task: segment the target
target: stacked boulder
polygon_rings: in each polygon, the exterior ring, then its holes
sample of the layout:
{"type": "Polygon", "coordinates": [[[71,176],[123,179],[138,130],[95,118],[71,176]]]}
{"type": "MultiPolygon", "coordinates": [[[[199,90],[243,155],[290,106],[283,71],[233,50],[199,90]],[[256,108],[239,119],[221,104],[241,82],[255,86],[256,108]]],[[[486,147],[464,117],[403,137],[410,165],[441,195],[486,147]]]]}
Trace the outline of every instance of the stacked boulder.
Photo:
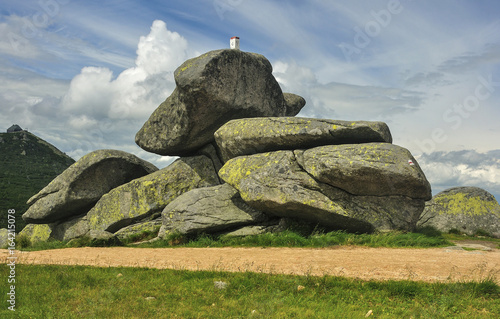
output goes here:
{"type": "Polygon", "coordinates": [[[224,164],[218,174],[224,182],[237,191],[239,197],[235,198],[234,192],[225,193],[219,188],[206,189],[202,193],[197,190],[186,193],[163,209],[163,225],[160,232],[160,238],[169,232],[192,233],[207,232],[207,220],[212,220],[209,228],[215,231],[234,231],[236,227],[219,217],[221,205],[209,204],[226,202],[229,198],[238,208],[240,220],[246,220],[247,225],[258,226],[264,231],[274,219],[274,225],[282,218],[293,219],[321,226],[327,229],[340,229],[358,232],[370,232],[376,230],[413,230],[424,207],[425,201],[431,198],[431,188],[422,171],[409,151],[393,144],[388,127],[381,122],[353,122],[285,117],[269,117],[232,120],[214,133],[218,151],[224,164]],[[205,208],[198,207],[202,201],[205,208]],[[263,213],[256,215],[255,210],[263,213]]]}
{"type": "Polygon", "coordinates": [[[282,229],[288,219],[331,229],[340,229],[359,232],[414,229],[427,200],[431,198],[430,185],[418,164],[408,150],[392,144],[391,134],[386,124],[379,122],[327,120],[295,117],[306,103],[302,97],[289,93],[283,93],[272,73],[272,65],[262,55],[234,50],[216,50],[186,61],[175,72],[176,89],[157,109],[136,135],[136,142],[142,149],[161,155],[182,156],[163,170],[124,152],[104,150],[91,153],[79,160],[28,202],[33,205],[22,217],[31,223],[24,231],[28,236],[68,240],[77,237],[117,236],[123,238],[144,230],[159,230],[159,238],[172,234],[226,233],[241,235],[282,229]],[[112,161],[119,154],[124,159],[112,161]]]}

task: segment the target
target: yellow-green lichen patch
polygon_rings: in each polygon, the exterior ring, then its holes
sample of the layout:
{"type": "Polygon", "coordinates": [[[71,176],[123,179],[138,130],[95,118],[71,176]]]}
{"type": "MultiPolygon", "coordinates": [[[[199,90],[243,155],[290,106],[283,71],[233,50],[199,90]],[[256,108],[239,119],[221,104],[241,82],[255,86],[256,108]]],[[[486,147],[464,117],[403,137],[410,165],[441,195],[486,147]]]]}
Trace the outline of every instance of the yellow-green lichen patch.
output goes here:
{"type": "Polygon", "coordinates": [[[50,237],[52,233],[52,231],[51,227],[47,224],[28,224],[19,234],[19,236],[25,236],[29,238],[32,244],[38,242],[47,241],[50,237]]]}
{"type": "Polygon", "coordinates": [[[92,210],[88,214],[90,229],[112,231],[117,223],[125,224],[129,221],[147,216],[160,211],[173,200],[180,195],[194,188],[207,186],[211,186],[218,183],[213,166],[209,159],[204,156],[197,156],[199,157],[185,158],[182,160],[178,160],[166,168],[130,182],[112,190],[112,191],[102,197],[92,210]],[[213,170],[211,177],[209,169],[213,170]]]}
{"type": "Polygon", "coordinates": [[[178,76],[183,72],[187,70],[188,68],[192,67],[192,63],[187,63],[184,65],[183,63],[183,66],[179,67],[178,72],[177,71],[176,76],[178,76]]]}
{"type": "Polygon", "coordinates": [[[442,207],[439,211],[440,214],[448,214],[457,215],[462,214],[472,216],[481,216],[489,214],[496,214],[500,216],[495,210],[498,205],[495,201],[489,201],[482,199],[479,197],[470,197],[463,193],[457,193],[453,194],[442,194],[438,196],[434,199],[435,204],[442,207]]]}

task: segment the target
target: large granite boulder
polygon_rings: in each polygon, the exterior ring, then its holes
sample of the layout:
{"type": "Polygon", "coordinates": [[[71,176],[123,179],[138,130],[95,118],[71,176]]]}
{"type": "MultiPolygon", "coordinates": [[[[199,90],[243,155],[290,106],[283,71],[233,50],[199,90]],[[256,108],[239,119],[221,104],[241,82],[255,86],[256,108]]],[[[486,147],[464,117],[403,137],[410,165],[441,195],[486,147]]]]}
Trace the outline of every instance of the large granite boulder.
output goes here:
{"type": "Polygon", "coordinates": [[[80,215],[87,212],[102,196],[114,188],[130,181],[158,170],[154,165],[126,152],[114,150],[98,150],[86,155],[72,165],[58,176],[37,194],[28,200],[29,208],[22,216],[27,223],[45,224],[50,223],[70,217],[80,215]]]}
{"type": "MultiPolygon", "coordinates": [[[[8,245],[9,239],[8,241],[9,233],[8,229],[4,228],[3,228],[1,229],[0,230],[0,249],[3,249],[7,247],[8,245]]],[[[1,144],[1,140],[0,142],[1,144]]]]}
{"type": "Polygon", "coordinates": [[[234,158],[227,162],[218,173],[224,181],[238,190],[243,200],[250,206],[275,216],[297,219],[301,219],[335,229],[346,229],[354,231],[368,232],[372,230],[372,225],[364,221],[348,217],[348,212],[325,195],[322,189],[325,185],[320,184],[315,180],[299,166],[294,155],[293,151],[278,151],[234,158]]]}
{"type": "Polygon", "coordinates": [[[407,231],[414,231],[420,216],[425,206],[425,201],[421,199],[415,199],[404,196],[393,195],[387,196],[358,196],[350,194],[337,188],[324,186],[323,189],[326,195],[333,201],[345,210],[350,217],[370,223],[375,230],[382,231],[390,231],[394,230],[407,231]]]}
{"type": "Polygon", "coordinates": [[[410,198],[427,200],[432,199],[431,186],[417,162],[408,150],[396,145],[385,143],[365,143],[359,144],[331,145],[318,147],[302,151],[296,151],[297,158],[302,167],[318,181],[340,188],[353,195],[384,196],[395,195],[406,196],[410,198]]]}
{"type": "Polygon", "coordinates": [[[240,197],[236,189],[227,184],[205,188],[195,189],[183,194],[166,206],[162,213],[163,224],[158,237],[164,237],[169,233],[191,234],[206,233],[212,233],[235,228],[264,221],[268,219],[263,213],[248,206],[240,197]]]}
{"type": "Polygon", "coordinates": [[[165,206],[182,194],[192,189],[219,185],[219,180],[211,160],[205,156],[196,156],[177,159],[174,163],[165,168],[116,188],[103,196],[87,214],[90,230],[101,230],[113,233],[122,228],[155,214],[159,215],[165,206]]]}
{"type": "MultiPolygon", "coordinates": [[[[369,232],[375,229],[384,231],[389,230],[413,230],[424,207],[424,200],[401,195],[396,192],[382,196],[378,195],[354,195],[338,187],[317,180],[299,164],[304,161],[296,157],[295,153],[303,157],[303,151],[277,151],[233,158],[224,165],[219,174],[224,181],[237,189],[244,201],[252,207],[272,215],[308,221],[332,229],[341,229],[360,232],[369,232]]],[[[360,181],[361,184],[368,183],[380,184],[379,180],[374,179],[366,181],[360,181]]]]}
{"type": "Polygon", "coordinates": [[[500,238],[500,206],[494,196],[481,188],[473,187],[455,187],[443,191],[435,195],[431,201],[427,202],[419,222],[419,226],[431,226],[443,232],[448,232],[453,229],[471,235],[485,232],[495,237],[500,238]]]}
{"type": "MultiPolygon", "coordinates": [[[[117,237],[119,239],[123,241],[134,239],[134,237],[139,238],[145,234],[158,234],[159,231],[162,225],[162,220],[161,216],[152,220],[148,220],[127,226],[114,233],[117,237]]],[[[135,241],[137,240],[132,240],[135,241]]]]}
{"type": "Polygon", "coordinates": [[[36,242],[48,241],[51,236],[52,232],[52,228],[51,225],[47,224],[27,224],[21,231],[17,236],[18,237],[27,237],[29,240],[31,244],[38,243],[36,242]]]}
{"type": "Polygon", "coordinates": [[[298,114],[302,109],[305,106],[306,102],[304,98],[298,95],[291,93],[283,93],[284,101],[286,108],[286,112],[287,116],[294,116],[298,114]]]}
{"type": "Polygon", "coordinates": [[[387,125],[381,122],[355,121],[348,121],[289,117],[269,117],[265,118],[252,118],[231,120],[215,132],[214,136],[224,162],[237,156],[281,150],[291,150],[303,148],[311,148],[324,145],[347,144],[378,142],[392,143],[391,133],[387,125]]]}
{"type": "Polygon", "coordinates": [[[87,216],[85,215],[61,222],[50,224],[51,232],[50,237],[62,241],[68,241],[72,239],[82,237],[88,234],[90,228],[87,216]]]}
{"type": "Polygon", "coordinates": [[[176,87],[174,91],[155,111],[136,135],[136,143],[144,150],[162,155],[183,156],[192,154],[205,145],[213,141],[213,134],[218,128],[231,119],[268,116],[284,116],[297,114],[300,103],[289,97],[286,102],[280,87],[278,83],[272,74],[272,67],[269,61],[262,55],[234,50],[215,50],[186,61],[174,73],[176,87]],[[290,111],[286,108],[290,104],[290,111]]]}
{"type": "Polygon", "coordinates": [[[19,234],[19,236],[26,236],[30,241],[33,244],[37,242],[53,239],[61,241],[67,241],[87,235],[90,230],[86,215],[69,219],[64,221],[47,224],[27,224],[19,234]]]}

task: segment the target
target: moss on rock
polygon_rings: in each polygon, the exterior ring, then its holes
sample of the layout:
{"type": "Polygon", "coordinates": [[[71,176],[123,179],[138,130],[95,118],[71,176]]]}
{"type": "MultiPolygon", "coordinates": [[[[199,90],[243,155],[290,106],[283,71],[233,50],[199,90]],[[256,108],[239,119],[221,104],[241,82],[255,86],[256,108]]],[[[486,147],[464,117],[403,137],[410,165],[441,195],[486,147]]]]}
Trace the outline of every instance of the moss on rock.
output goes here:
{"type": "Polygon", "coordinates": [[[126,152],[114,150],[98,150],[85,155],[53,180],[37,194],[28,200],[30,207],[22,216],[24,220],[30,223],[43,224],[55,222],[85,213],[105,194],[115,187],[158,170],[154,165],[126,152]]]}
{"type": "Polygon", "coordinates": [[[103,196],[95,206],[87,213],[90,230],[105,230],[113,233],[137,221],[162,210],[167,204],[180,195],[194,188],[218,185],[219,181],[211,161],[205,155],[178,159],[168,167],[146,176],[134,180],[115,189],[103,196]]]}
{"type": "Polygon", "coordinates": [[[479,232],[485,232],[496,237],[500,237],[500,206],[494,196],[482,189],[475,187],[454,187],[446,190],[435,195],[431,201],[427,202],[420,221],[420,226],[432,226],[443,232],[448,232],[451,230],[457,230],[469,235],[473,235],[479,232]]]}
{"type": "Polygon", "coordinates": [[[268,117],[264,118],[253,118],[231,120],[215,132],[214,136],[222,155],[222,159],[225,161],[238,156],[282,150],[307,149],[324,145],[351,144],[375,142],[392,143],[392,138],[389,128],[385,123],[379,122],[358,121],[354,122],[335,120],[289,117],[268,117]]]}
{"type": "Polygon", "coordinates": [[[162,155],[183,156],[190,156],[205,145],[214,141],[214,132],[229,120],[237,118],[295,115],[299,107],[298,103],[291,100],[290,115],[281,89],[272,72],[272,67],[270,63],[264,56],[236,50],[217,50],[208,52],[200,56],[186,61],[174,72],[175,76],[176,87],[172,94],[158,107],[136,135],[136,143],[145,150],[162,155]]]}
{"type": "Polygon", "coordinates": [[[51,239],[52,229],[51,225],[47,224],[29,224],[17,235],[20,236],[25,236],[30,240],[31,244],[38,242],[47,241],[50,237],[51,239]]]}
{"type": "Polygon", "coordinates": [[[408,150],[396,145],[385,143],[365,143],[361,144],[327,145],[298,152],[302,167],[317,180],[342,189],[351,194],[363,196],[406,196],[410,198],[428,200],[432,197],[430,184],[415,159],[408,150]]]}

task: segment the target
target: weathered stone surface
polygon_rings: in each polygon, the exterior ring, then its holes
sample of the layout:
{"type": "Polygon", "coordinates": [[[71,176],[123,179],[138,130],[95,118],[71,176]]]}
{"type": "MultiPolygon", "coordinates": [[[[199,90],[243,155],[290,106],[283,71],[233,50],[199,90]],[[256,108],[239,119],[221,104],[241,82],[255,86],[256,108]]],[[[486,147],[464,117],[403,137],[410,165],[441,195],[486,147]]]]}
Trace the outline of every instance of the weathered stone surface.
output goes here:
{"type": "Polygon", "coordinates": [[[90,240],[90,246],[97,247],[119,246],[123,245],[123,244],[118,237],[114,234],[106,231],[100,230],[90,230],[86,235],[90,240]]]}
{"type": "MultiPolygon", "coordinates": [[[[136,135],[136,142],[139,146],[147,151],[163,155],[176,155],[183,156],[191,154],[205,145],[213,141],[213,133],[230,119],[266,116],[284,116],[288,114],[282,91],[278,83],[272,74],[272,67],[268,60],[262,55],[234,50],[216,50],[186,61],[175,72],[176,89],[155,111],[136,135]]],[[[296,111],[295,105],[289,113],[293,115],[296,111]]]]}
{"type": "Polygon", "coordinates": [[[214,165],[214,167],[217,172],[222,168],[223,164],[217,153],[217,151],[216,147],[212,144],[208,144],[197,152],[197,155],[202,155],[206,156],[211,159],[214,165]]]}
{"type": "Polygon", "coordinates": [[[396,145],[385,143],[366,143],[362,144],[328,145],[295,152],[302,167],[318,181],[340,188],[353,195],[384,196],[395,195],[406,196],[410,198],[428,200],[432,197],[430,184],[416,161],[408,150],[396,145]]]}
{"type": "Polygon", "coordinates": [[[298,114],[304,106],[305,106],[306,102],[304,98],[298,95],[291,93],[283,93],[284,99],[285,104],[287,109],[287,113],[286,111],[287,116],[294,116],[298,114]]]}
{"type": "Polygon", "coordinates": [[[157,233],[162,225],[162,218],[160,217],[155,219],[131,225],[123,228],[116,232],[115,235],[122,241],[131,237],[131,236],[138,235],[142,234],[144,232],[148,232],[157,233]]]}
{"type": "Polygon", "coordinates": [[[304,220],[332,228],[345,229],[356,231],[368,232],[372,230],[373,226],[367,222],[350,217],[349,212],[327,197],[322,191],[322,185],[316,181],[307,173],[302,170],[298,164],[292,151],[279,151],[239,157],[229,160],[218,173],[224,181],[237,189],[245,202],[254,208],[279,217],[284,217],[304,220]]]}
{"type": "Polygon", "coordinates": [[[392,143],[392,139],[390,131],[387,125],[381,122],[353,121],[347,121],[288,117],[269,117],[265,118],[259,118],[239,119],[230,121],[215,132],[214,136],[224,162],[238,156],[282,150],[307,149],[319,146],[337,144],[350,144],[376,142],[392,143]]]}
{"type": "Polygon", "coordinates": [[[80,215],[88,211],[101,197],[112,189],[136,178],[143,176],[158,170],[153,164],[140,159],[133,155],[125,152],[114,150],[99,150],[88,154],[72,165],[28,201],[31,206],[22,217],[26,221],[30,223],[45,224],[70,217],[80,215]]]}
{"type": "Polygon", "coordinates": [[[52,229],[50,225],[46,224],[27,224],[23,229],[18,235],[19,236],[25,236],[30,239],[31,244],[33,244],[37,242],[46,241],[51,237],[52,229]]]}
{"type": "Polygon", "coordinates": [[[270,226],[263,226],[257,225],[259,226],[246,226],[236,230],[230,232],[226,234],[225,235],[225,236],[230,237],[239,237],[254,236],[263,234],[269,232],[269,230],[268,230],[270,226]]]}
{"type": "Polygon", "coordinates": [[[401,230],[402,231],[415,231],[418,220],[425,206],[425,200],[419,199],[414,199],[404,196],[355,196],[336,188],[324,186],[323,190],[328,197],[344,209],[350,217],[370,223],[376,230],[381,231],[401,230]]]}
{"type": "Polygon", "coordinates": [[[431,226],[443,232],[447,232],[453,229],[460,231],[469,235],[473,235],[479,231],[484,231],[500,239],[500,206],[494,196],[481,188],[473,187],[456,187],[448,189],[437,194],[427,203],[419,222],[419,226],[431,226]]]}
{"type": "Polygon", "coordinates": [[[271,232],[272,233],[281,232],[287,230],[286,222],[286,218],[276,218],[256,225],[244,226],[240,228],[224,233],[224,236],[229,237],[238,237],[253,236],[271,232]]]}
{"type": "Polygon", "coordinates": [[[8,242],[9,233],[8,229],[4,228],[0,229],[0,249],[2,249],[7,248],[9,240],[8,242]]]}
{"type": "Polygon", "coordinates": [[[55,224],[51,224],[50,226],[52,230],[50,237],[62,241],[68,241],[72,239],[82,237],[86,235],[90,230],[88,219],[86,215],[82,215],[84,216],[79,216],[70,220],[62,222],[55,224]]]}
{"type": "Polygon", "coordinates": [[[197,156],[178,159],[167,167],[151,174],[134,180],[115,189],[103,196],[95,206],[87,214],[91,230],[104,230],[113,233],[126,226],[159,212],[175,198],[191,189],[218,185],[219,181],[211,160],[204,156],[197,156]]]}
{"type": "Polygon", "coordinates": [[[236,189],[227,184],[212,187],[195,189],[183,194],[166,206],[162,213],[163,224],[158,237],[165,237],[165,233],[173,233],[190,234],[219,232],[224,230],[246,225],[253,224],[267,220],[267,216],[262,213],[248,206],[240,197],[236,189]]]}
{"type": "Polygon", "coordinates": [[[383,231],[390,230],[401,230],[410,231],[415,229],[417,221],[424,207],[424,200],[399,195],[383,196],[359,196],[353,195],[341,189],[318,181],[302,169],[292,151],[278,151],[234,158],[228,161],[219,172],[222,179],[229,184],[238,189],[243,200],[253,207],[272,215],[307,221],[332,229],[342,229],[350,231],[369,232],[375,229],[383,231]]]}

